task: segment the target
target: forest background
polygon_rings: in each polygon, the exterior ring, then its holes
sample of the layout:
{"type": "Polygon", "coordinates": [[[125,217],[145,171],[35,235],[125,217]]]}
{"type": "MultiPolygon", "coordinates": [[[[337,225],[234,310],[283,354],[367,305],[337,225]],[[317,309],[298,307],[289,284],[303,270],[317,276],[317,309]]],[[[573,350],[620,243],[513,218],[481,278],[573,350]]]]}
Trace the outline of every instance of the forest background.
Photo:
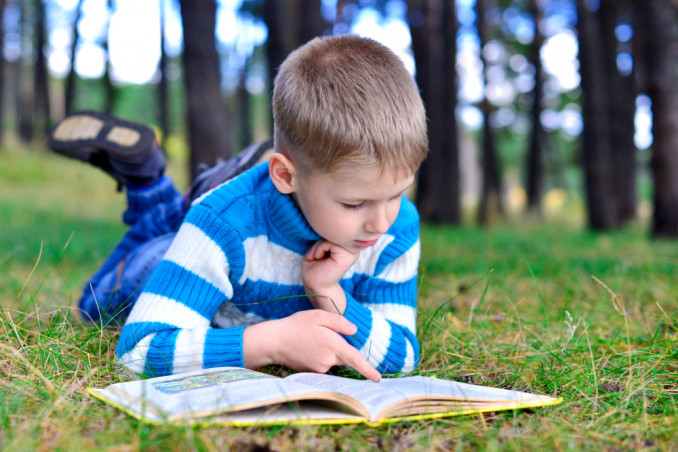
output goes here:
{"type": "Polygon", "coordinates": [[[417,80],[429,115],[431,153],[420,173],[416,201],[425,221],[458,224],[468,218],[489,225],[513,210],[542,214],[545,194],[549,208],[568,198],[579,199],[586,212],[586,226],[598,230],[620,228],[639,217],[651,220],[650,229],[655,236],[678,237],[678,154],[675,150],[678,94],[678,70],[675,65],[676,9],[671,1],[519,0],[439,1],[427,0],[339,0],[151,1],[61,0],[52,2],[1,2],[3,57],[0,62],[0,80],[3,86],[2,137],[7,140],[12,132],[24,142],[40,141],[51,124],[67,112],[88,107],[155,125],[171,155],[173,143],[187,143],[189,179],[195,176],[200,164],[210,165],[271,134],[270,87],[278,65],[290,51],[314,36],[351,32],[374,37],[399,52],[417,80]]]}
{"type": "MultiPolygon", "coordinates": [[[[678,249],[678,86],[677,5],[670,0],[410,0],[135,0],[0,0],[0,87],[0,339],[0,447],[4,450],[211,450],[428,449],[676,450],[678,438],[678,287],[675,283],[678,249]],[[69,110],[96,109],[153,125],[169,157],[168,171],[184,189],[202,164],[232,155],[251,141],[271,137],[269,87],[277,66],[291,50],[315,35],[357,33],[379,39],[398,53],[415,77],[427,107],[431,152],[419,176],[415,197],[423,219],[418,328],[423,357],[416,373],[564,397],[564,404],[540,410],[369,428],[359,426],[257,429],[191,428],[143,425],[85,395],[86,386],[101,387],[124,378],[116,373],[114,349],[119,331],[106,325],[84,325],[74,308],[83,285],[125,230],[119,220],[124,200],[104,173],[45,151],[46,130],[69,110]]],[[[288,370],[275,366],[267,371],[284,375],[288,370]]]]}

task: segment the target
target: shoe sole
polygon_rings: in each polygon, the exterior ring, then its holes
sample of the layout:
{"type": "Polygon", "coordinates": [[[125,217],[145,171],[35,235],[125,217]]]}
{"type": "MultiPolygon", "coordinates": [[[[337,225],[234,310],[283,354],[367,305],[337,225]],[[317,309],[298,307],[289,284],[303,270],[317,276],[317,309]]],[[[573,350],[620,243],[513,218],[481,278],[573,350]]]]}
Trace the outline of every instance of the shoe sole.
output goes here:
{"type": "Polygon", "coordinates": [[[48,135],[47,146],[56,152],[84,160],[88,160],[92,153],[101,150],[109,153],[113,156],[128,157],[138,154],[148,149],[155,139],[155,133],[149,127],[109,116],[103,113],[90,111],[82,111],[67,116],[51,129],[48,135]]]}

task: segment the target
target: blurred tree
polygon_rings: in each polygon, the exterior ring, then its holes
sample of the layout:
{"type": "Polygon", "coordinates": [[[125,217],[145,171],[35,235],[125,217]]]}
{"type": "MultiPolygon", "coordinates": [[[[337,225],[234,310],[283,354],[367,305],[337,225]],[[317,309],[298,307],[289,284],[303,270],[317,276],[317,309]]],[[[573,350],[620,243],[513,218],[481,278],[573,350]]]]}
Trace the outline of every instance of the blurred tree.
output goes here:
{"type": "Polygon", "coordinates": [[[541,116],[543,109],[544,73],[541,62],[541,52],[544,42],[544,36],[541,30],[543,15],[541,8],[541,0],[529,0],[529,9],[534,21],[534,39],[532,43],[529,59],[534,69],[534,86],[532,92],[532,101],[531,118],[532,127],[527,155],[526,188],[528,211],[541,215],[541,204],[544,187],[544,153],[548,136],[541,122],[541,116]]]}
{"type": "Polygon", "coordinates": [[[82,8],[84,0],[78,0],[77,6],[76,6],[72,29],[72,39],[70,57],[70,68],[66,79],[65,98],[65,110],[67,114],[73,112],[75,102],[76,90],[76,76],[75,65],[77,52],[77,48],[79,40],[79,33],[78,26],[82,13],[82,8]]]}
{"type": "Polygon", "coordinates": [[[577,0],[580,69],[581,73],[581,84],[584,96],[583,103],[583,119],[582,156],[588,212],[588,226],[599,231],[616,227],[618,220],[615,196],[613,190],[614,185],[611,142],[610,137],[610,93],[607,86],[608,80],[605,66],[606,58],[603,35],[598,14],[590,9],[586,0],[577,0]]]}
{"type": "Polygon", "coordinates": [[[269,94],[272,94],[273,83],[279,67],[290,52],[313,38],[324,34],[327,24],[321,14],[321,0],[263,0],[263,17],[268,29],[268,37],[266,46],[269,72],[269,94]]]}
{"type": "Polygon", "coordinates": [[[159,64],[160,74],[160,79],[158,85],[158,99],[159,107],[158,111],[162,142],[159,144],[163,145],[170,133],[169,116],[169,108],[168,73],[168,59],[165,47],[165,36],[166,10],[167,6],[165,0],[160,0],[159,4],[160,12],[160,60],[159,64]]]}
{"type": "Polygon", "coordinates": [[[238,148],[243,149],[253,141],[253,127],[251,117],[251,108],[250,95],[247,86],[247,78],[251,65],[252,57],[248,56],[245,61],[240,71],[238,86],[236,92],[236,102],[238,109],[238,148]]]}
{"type": "Polygon", "coordinates": [[[190,156],[190,168],[191,180],[198,174],[199,165],[214,165],[218,158],[226,158],[232,156],[231,148],[230,121],[220,89],[221,84],[218,55],[216,49],[215,27],[216,21],[216,2],[212,0],[180,0],[182,21],[184,33],[184,62],[190,156]]]}
{"type": "Polygon", "coordinates": [[[617,32],[619,26],[630,21],[629,1],[625,0],[613,2],[602,2],[597,10],[592,10],[586,0],[578,0],[578,11],[579,54],[583,94],[583,120],[584,124],[582,152],[589,225],[592,229],[601,230],[616,228],[635,217],[636,203],[636,148],[633,140],[636,90],[632,70],[620,71],[619,62],[620,52],[628,52],[620,47],[617,32]]]}
{"type": "Polygon", "coordinates": [[[104,73],[102,79],[104,87],[104,104],[102,110],[110,114],[114,112],[116,94],[116,90],[111,80],[111,76],[112,64],[109,51],[108,29],[110,25],[110,21],[112,16],[113,6],[112,0],[107,0],[105,12],[106,24],[106,30],[102,36],[102,47],[104,51],[106,62],[104,66],[104,73]]]}
{"type": "Polygon", "coordinates": [[[625,56],[632,60],[632,48],[630,42],[620,42],[617,36],[619,27],[626,26],[631,27],[631,9],[629,0],[602,1],[599,9],[605,54],[606,88],[609,92],[610,137],[613,173],[612,174],[612,196],[616,205],[616,224],[621,225],[635,218],[637,200],[636,189],[636,159],[637,149],[634,142],[635,120],[635,103],[637,95],[637,88],[634,78],[633,64],[630,68],[620,67],[619,58],[625,56]]]}
{"type": "Polygon", "coordinates": [[[429,222],[458,224],[461,220],[460,208],[459,151],[455,109],[457,104],[456,47],[457,24],[456,19],[456,2],[452,0],[408,0],[409,24],[416,67],[416,78],[427,112],[429,123],[429,153],[420,170],[417,189],[417,203],[422,219],[429,222]]]}
{"type": "MultiPolygon", "coordinates": [[[[4,53],[0,52],[0,146],[4,141],[4,124],[5,112],[4,108],[5,102],[5,69],[6,69],[4,53]]],[[[5,12],[6,0],[0,0],[0,49],[4,48],[4,43],[5,27],[4,23],[5,19],[5,12]]]]}
{"type": "Polygon", "coordinates": [[[483,83],[485,90],[481,103],[481,109],[483,116],[482,165],[482,190],[479,217],[480,224],[486,225],[490,224],[503,214],[503,206],[501,192],[501,174],[495,141],[490,121],[493,109],[487,94],[487,72],[489,65],[484,52],[485,46],[490,39],[490,32],[486,17],[489,0],[476,0],[476,15],[478,34],[480,42],[480,56],[483,68],[483,83]]]}
{"type": "Polygon", "coordinates": [[[652,101],[653,124],[652,169],[654,188],[654,205],[652,233],[655,237],[678,238],[678,64],[678,34],[676,4],[671,0],[633,0],[634,23],[638,34],[643,38],[639,54],[643,54],[646,66],[643,71],[647,93],[652,101]]]}
{"type": "Polygon", "coordinates": [[[309,41],[318,36],[323,36],[326,30],[328,24],[322,16],[321,11],[321,6],[322,0],[296,0],[297,27],[298,45],[299,46],[309,41]]]}
{"type": "Polygon", "coordinates": [[[313,38],[324,34],[327,24],[321,15],[321,0],[264,0],[263,9],[263,17],[268,29],[267,52],[269,63],[269,76],[272,84],[279,67],[290,52],[313,38]]]}
{"type": "Polygon", "coordinates": [[[21,52],[21,58],[17,72],[17,108],[19,119],[17,122],[19,136],[21,141],[27,143],[31,141],[33,137],[33,124],[32,120],[33,108],[33,93],[34,87],[31,83],[33,79],[32,68],[33,64],[31,52],[34,50],[34,43],[31,42],[31,31],[34,25],[32,21],[32,9],[35,5],[30,2],[20,2],[19,7],[21,52]]]}
{"type": "Polygon", "coordinates": [[[35,0],[34,4],[35,14],[35,44],[34,51],[35,53],[33,83],[34,81],[33,97],[33,120],[41,134],[46,134],[50,126],[49,103],[49,93],[46,54],[45,56],[46,42],[45,6],[42,0],[35,0]]]}
{"type": "Polygon", "coordinates": [[[266,24],[268,31],[268,36],[266,44],[268,61],[270,90],[272,92],[273,84],[278,68],[288,53],[297,47],[298,42],[296,38],[295,33],[299,24],[294,20],[293,7],[293,0],[264,0],[263,7],[263,18],[266,24]]]}

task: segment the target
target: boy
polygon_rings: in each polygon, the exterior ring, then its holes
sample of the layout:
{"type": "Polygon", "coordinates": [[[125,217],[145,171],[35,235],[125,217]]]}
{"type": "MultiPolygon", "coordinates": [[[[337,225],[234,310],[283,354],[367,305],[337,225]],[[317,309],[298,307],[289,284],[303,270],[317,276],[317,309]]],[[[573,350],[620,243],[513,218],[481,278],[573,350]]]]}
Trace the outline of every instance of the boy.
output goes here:
{"type": "MultiPolygon", "coordinates": [[[[161,261],[142,265],[155,269],[126,320],[117,348],[118,360],[131,371],[153,376],[227,365],[255,368],[270,364],[282,364],[294,370],[324,372],[334,365],[349,365],[368,378],[378,382],[381,372],[411,371],[418,363],[419,347],[415,334],[416,312],[416,277],[419,255],[418,218],[415,207],[403,196],[427,151],[425,114],[417,88],[399,59],[389,50],[372,40],[353,35],[314,39],[291,54],[282,65],[275,82],[273,100],[275,152],[264,162],[211,190],[193,202],[175,235],[177,214],[169,214],[147,247],[168,248],[161,261]]],[[[153,197],[166,178],[150,181],[149,197],[153,197]]],[[[182,210],[176,196],[163,204],[172,212],[182,210]]],[[[127,183],[128,199],[131,191],[145,192],[132,181],[127,183]]],[[[130,261],[144,251],[128,250],[130,261]]]]}

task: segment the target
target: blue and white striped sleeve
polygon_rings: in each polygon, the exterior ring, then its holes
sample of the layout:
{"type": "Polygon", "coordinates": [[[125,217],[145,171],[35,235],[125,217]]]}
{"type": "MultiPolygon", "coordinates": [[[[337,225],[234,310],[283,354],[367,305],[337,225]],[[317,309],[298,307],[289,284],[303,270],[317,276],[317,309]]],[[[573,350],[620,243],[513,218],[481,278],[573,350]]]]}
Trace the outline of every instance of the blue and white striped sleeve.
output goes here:
{"type": "Polygon", "coordinates": [[[149,376],[158,376],[223,365],[243,366],[242,341],[243,328],[216,329],[210,327],[211,320],[221,304],[232,297],[233,291],[229,278],[232,260],[237,260],[242,251],[240,238],[227,236],[236,234],[232,228],[226,227],[209,209],[199,206],[191,209],[167,253],[149,280],[123,327],[117,350],[118,362],[132,372],[149,376]]]}

